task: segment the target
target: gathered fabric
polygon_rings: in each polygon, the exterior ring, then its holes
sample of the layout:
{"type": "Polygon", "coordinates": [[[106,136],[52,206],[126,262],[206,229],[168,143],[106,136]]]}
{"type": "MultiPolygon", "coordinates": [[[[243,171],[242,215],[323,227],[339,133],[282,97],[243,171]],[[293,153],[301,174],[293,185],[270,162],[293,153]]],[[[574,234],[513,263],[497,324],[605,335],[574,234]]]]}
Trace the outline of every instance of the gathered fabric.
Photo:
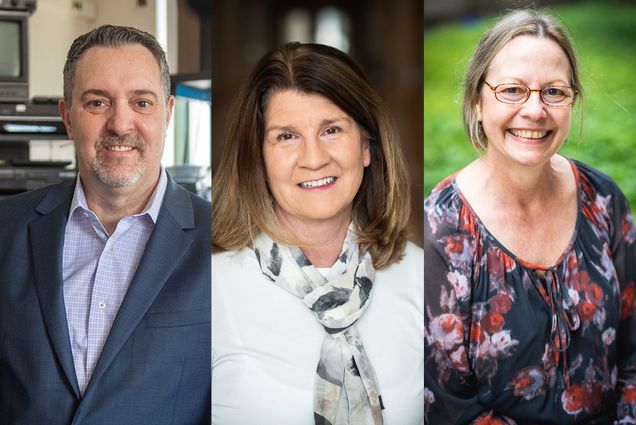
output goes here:
{"type": "Polygon", "coordinates": [[[374,371],[355,325],[367,308],[373,285],[375,272],[369,252],[360,254],[355,235],[351,226],[345,238],[342,250],[335,264],[323,274],[311,264],[300,248],[280,245],[262,233],[254,240],[254,250],[263,274],[280,287],[299,298],[314,314],[325,330],[314,386],[314,416],[316,425],[382,425],[382,403],[374,371]]]}

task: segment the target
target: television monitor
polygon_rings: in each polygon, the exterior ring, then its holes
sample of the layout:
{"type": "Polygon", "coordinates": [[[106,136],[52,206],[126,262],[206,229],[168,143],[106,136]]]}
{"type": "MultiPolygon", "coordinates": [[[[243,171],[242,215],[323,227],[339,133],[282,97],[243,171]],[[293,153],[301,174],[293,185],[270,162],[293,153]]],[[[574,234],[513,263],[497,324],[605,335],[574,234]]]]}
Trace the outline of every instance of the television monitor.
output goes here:
{"type": "Polygon", "coordinates": [[[0,103],[12,103],[27,102],[29,98],[28,81],[29,77],[28,72],[28,12],[24,11],[0,10],[0,103]]]}

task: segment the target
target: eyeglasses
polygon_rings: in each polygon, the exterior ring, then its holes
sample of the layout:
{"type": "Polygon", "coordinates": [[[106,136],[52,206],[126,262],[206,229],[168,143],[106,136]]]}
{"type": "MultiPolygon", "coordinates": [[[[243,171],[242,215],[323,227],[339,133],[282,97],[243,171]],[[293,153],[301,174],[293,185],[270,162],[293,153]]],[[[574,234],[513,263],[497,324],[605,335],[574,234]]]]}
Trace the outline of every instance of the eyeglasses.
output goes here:
{"type": "Polygon", "coordinates": [[[501,84],[494,87],[485,81],[484,82],[494,93],[496,99],[502,103],[511,104],[521,104],[526,102],[532,92],[540,93],[540,97],[543,103],[549,106],[566,106],[572,104],[578,92],[570,87],[564,86],[549,86],[542,89],[531,89],[526,85],[518,83],[511,83],[501,84]]]}

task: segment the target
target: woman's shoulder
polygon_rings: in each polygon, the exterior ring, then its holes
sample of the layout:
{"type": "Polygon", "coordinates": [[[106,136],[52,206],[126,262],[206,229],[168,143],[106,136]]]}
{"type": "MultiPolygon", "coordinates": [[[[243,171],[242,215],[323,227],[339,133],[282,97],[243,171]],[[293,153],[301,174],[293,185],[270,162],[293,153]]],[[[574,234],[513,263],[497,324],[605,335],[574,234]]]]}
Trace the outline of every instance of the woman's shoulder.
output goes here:
{"type": "Polygon", "coordinates": [[[413,274],[413,272],[421,273],[423,269],[423,263],[424,259],[423,249],[417,245],[407,240],[402,258],[398,262],[394,263],[384,270],[384,271],[392,273],[413,274]]]}
{"type": "Polygon", "coordinates": [[[459,171],[445,178],[435,185],[430,194],[425,199],[424,204],[425,210],[433,210],[442,205],[449,205],[458,199],[459,192],[455,183],[459,171]]]}
{"type": "Polygon", "coordinates": [[[477,221],[473,214],[472,209],[468,206],[460,189],[457,183],[457,176],[461,170],[438,183],[426,199],[424,205],[424,246],[426,247],[438,240],[438,236],[442,235],[460,233],[467,233],[471,234],[477,231],[475,224],[477,221]]]}
{"type": "Polygon", "coordinates": [[[385,282],[396,296],[405,295],[410,299],[418,299],[423,298],[423,289],[424,259],[423,249],[411,242],[407,242],[403,256],[400,261],[394,263],[385,269],[376,271],[376,280],[379,282],[385,282]]]}
{"type": "MultiPolygon", "coordinates": [[[[631,216],[629,202],[621,190],[611,177],[604,173],[586,164],[575,160],[571,160],[576,170],[578,183],[580,192],[580,201],[585,216],[595,224],[604,223],[604,226],[610,226],[614,223],[625,220],[631,222],[631,216]]],[[[619,227],[624,225],[619,223],[619,227]]]]}
{"type": "Polygon", "coordinates": [[[220,251],[212,254],[211,258],[212,262],[212,274],[219,274],[224,273],[229,270],[247,270],[251,266],[257,265],[257,260],[254,251],[249,248],[245,248],[238,250],[220,251]]]}
{"type": "Polygon", "coordinates": [[[610,176],[599,170],[589,165],[574,159],[570,159],[574,165],[579,176],[579,184],[583,186],[583,189],[591,190],[603,196],[612,195],[617,195],[624,197],[621,190],[610,176]]]}
{"type": "Polygon", "coordinates": [[[612,178],[597,169],[578,161],[572,160],[578,175],[580,202],[583,219],[598,230],[594,233],[602,234],[609,232],[613,237],[614,243],[623,240],[631,243],[636,237],[636,230],[628,200],[612,178]]]}
{"type": "Polygon", "coordinates": [[[442,180],[434,187],[429,195],[424,199],[424,213],[429,222],[432,220],[439,220],[444,215],[449,215],[458,214],[463,201],[461,195],[456,183],[456,178],[459,171],[442,180]]]}
{"type": "Polygon", "coordinates": [[[423,249],[414,243],[407,241],[404,252],[404,255],[398,264],[402,265],[405,267],[409,267],[423,263],[423,249]]]}

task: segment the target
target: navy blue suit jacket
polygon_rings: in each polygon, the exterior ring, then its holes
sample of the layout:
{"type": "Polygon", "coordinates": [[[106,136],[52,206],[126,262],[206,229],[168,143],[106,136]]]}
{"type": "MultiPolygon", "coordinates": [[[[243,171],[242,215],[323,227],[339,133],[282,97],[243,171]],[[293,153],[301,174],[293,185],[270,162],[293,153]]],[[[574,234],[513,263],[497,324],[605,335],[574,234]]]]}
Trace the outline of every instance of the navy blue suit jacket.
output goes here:
{"type": "Polygon", "coordinates": [[[210,326],[210,203],[186,191],[169,178],[165,197],[153,232],[114,322],[84,396],[80,397],[71,350],[63,296],[62,257],[64,234],[75,181],[66,182],[0,201],[0,424],[59,425],[169,425],[208,424],[210,420],[211,353],[210,326]]]}

